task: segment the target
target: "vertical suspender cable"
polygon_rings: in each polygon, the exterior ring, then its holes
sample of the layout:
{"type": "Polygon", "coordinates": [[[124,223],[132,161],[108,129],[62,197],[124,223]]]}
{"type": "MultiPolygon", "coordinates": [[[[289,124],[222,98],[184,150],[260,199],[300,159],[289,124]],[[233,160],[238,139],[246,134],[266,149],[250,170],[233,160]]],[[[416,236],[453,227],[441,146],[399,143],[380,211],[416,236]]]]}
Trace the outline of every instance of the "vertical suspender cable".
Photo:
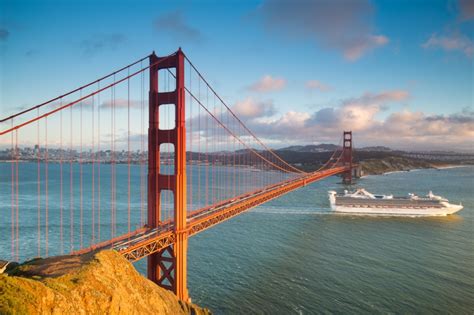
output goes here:
{"type": "Polygon", "coordinates": [[[48,117],[45,117],[45,171],[45,255],[48,256],[48,243],[49,231],[48,222],[49,218],[48,213],[48,197],[49,192],[48,177],[48,163],[49,165],[48,156],[48,128],[47,130],[48,124],[48,117]]]}
{"type": "MultiPolygon", "coordinates": [[[[215,148],[216,140],[216,128],[217,128],[216,124],[211,124],[211,131],[212,129],[211,138],[212,142],[211,143],[211,156],[212,162],[210,165],[210,176],[211,186],[210,184],[211,190],[211,203],[215,203],[216,182],[215,181],[215,162],[216,152],[215,148]]],[[[214,95],[213,106],[213,112],[215,116],[216,114],[215,97],[214,95]]],[[[207,94],[209,92],[208,88],[207,90],[207,94]]]]}
{"type": "MultiPolygon", "coordinates": [[[[114,97],[113,99],[114,91],[114,87],[112,87],[111,90],[111,100],[110,109],[111,119],[110,117],[111,125],[111,129],[110,133],[111,137],[110,142],[111,140],[110,147],[111,147],[110,152],[110,159],[111,175],[110,179],[111,183],[110,189],[111,187],[110,200],[110,207],[111,215],[110,219],[111,239],[115,238],[114,237],[114,227],[113,229],[114,221],[114,202],[113,204],[114,196],[114,179],[113,181],[114,170],[113,165],[114,151],[113,143],[114,145],[113,136],[114,129],[113,124],[113,115],[114,97]]],[[[115,74],[114,76],[114,83],[115,81],[115,74]]]]}
{"type": "MultiPolygon", "coordinates": [[[[201,127],[201,117],[200,106],[198,106],[198,199],[199,197],[198,202],[199,207],[202,207],[201,185],[201,171],[202,167],[201,158],[201,136],[202,132],[201,127]]],[[[200,86],[199,88],[199,100],[200,98],[200,86]]]]}
{"type": "MultiPolygon", "coordinates": [[[[98,193],[97,213],[98,211],[97,218],[97,241],[100,242],[101,238],[100,234],[101,228],[101,157],[102,159],[101,150],[101,146],[100,127],[101,123],[100,118],[100,112],[102,104],[100,102],[100,93],[97,94],[98,100],[98,104],[97,108],[98,112],[97,133],[97,139],[98,137],[97,146],[98,157],[97,162],[97,183],[98,193]]],[[[96,84],[98,84],[97,90],[100,90],[100,81],[96,84]]]]}
{"type": "MultiPolygon", "coordinates": [[[[141,126],[140,131],[141,129],[140,141],[141,139],[140,146],[140,227],[144,226],[144,72],[142,72],[140,79],[141,104],[140,108],[141,112],[141,126]]],[[[140,68],[143,69],[142,63],[140,63],[140,68]]]]}
{"type": "Polygon", "coordinates": [[[16,259],[18,262],[19,258],[19,237],[20,239],[19,232],[19,163],[18,132],[18,128],[15,133],[15,138],[16,166],[16,173],[15,171],[16,180],[15,178],[16,184],[16,259]]]}
{"type": "MultiPolygon", "coordinates": [[[[131,165],[130,144],[130,79],[127,79],[127,104],[128,126],[127,142],[128,148],[128,153],[127,158],[128,156],[128,206],[127,210],[128,226],[128,233],[130,233],[131,225],[130,218],[131,220],[131,213],[130,215],[131,207],[130,203],[131,193],[130,179],[131,177],[131,165]]],[[[130,73],[130,68],[128,68],[128,77],[130,73]]]]}
{"type": "MultiPolygon", "coordinates": [[[[112,164],[113,170],[113,174],[112,178],[113,182],[113,207],[112,205],[113,213],[113,226],[112,224],[114,238],[116,234],[117,211],[116,186],[116,151],[116,88],[114,84],[113,90],[113,125],[112,123],[113,129],[113,159],[112,164]]],[[[115,74],[114,76],[114,82],[115,84],[115,74]]]]}
{"type": "MultiPolygon", "coordinates": [[[[202,166],[201,159],[201,136],[202,132],[201,127],[201,117],[200,106],[198,106],[198,207],[202,207],[201,185],[201,170],[202,166]]],[[[199,93],[198,91],[199,98],[199,100],[201,96],[200,93],[200,86],[198,83],[199,93]]]]}
{"type": "MultiPolygon", "coordinates": [[[[235,180],[236,176],[236,160],[235,141],[235,137],[232,137],[232,176],[233,182],[233,197],[237,196],[236,195],[236,184],[235,180]]],[[[233,132],[235,132],[235,127],[234,125],[233,132]]],[[[232,122],[235,120],[231,119],[231,123],[232,122]]],[[[228,117],[230,116],[228,113],[228,117]]]]}
{"type": "Polygon", "coordinates": [[[97,155],[96,156],[95,143],[95,96],[92,96],[92,106],[91,111],[92,115],[91,124],[92,124],[91,133],[92,148],[91,152],[92,156],[92,171],[91,178],[92,184],[91,182],[92,200],[91,204],[92,210],[92,218],[91,222],[92,228],[91,244],[95,244],[95,215],[96,217],[95,208],[95,163],[97,155]]]}
{"type": "MultiPolygon", "coordinates": [[[[209,151],[208,140],[210,135],[208,123],[209,118],[206,115],[206,185],[206,206],[210,205],[209,204],[209,157],[209,151]]],[[[207,90],[206,103],[207,105],[209,102],[209,97],[208,92],[207,90]]]]}
{"type": "MultiPolygon", "coordinates": [[[[64,156],[63,145],[63,111],[60,111],[60,159],[59,163],[60,169],[60,220],[60,254],[61,256],[64,252],[63,235],[63,160],[64,156]]],[[[62,108],[62,97],[60,100],[60,105],[62,108]]]]}
{"type": "MultiPolygon", "coordinates": [[[[37,126],[37,195],[38,193],[37,200],[37,233],[38,237],[37,242],[37,256],[40,257],[41,255],[41,207],[40,209],[41,205],[40,206],[41,200],[41,186],[40,163],[40,124],[38,119],[37,126]]],[[[39,116],[39,108],[37,111],[37,115],[39,116]]]]}
{"type": "MultiPolygon", "coordinates": [[[[14,173],[15,167],[16,153],[14,145],[14,135],[12,131],[11,136],[11,162],[10,160],[11,168],[11,259],[13,260],[15,259],[14,254],[15,256],[15,211],[16,205],[15,200],[15,171],[14,173]]],[[[13,119],[12,117],[11,122],[12,128],[13,126],[13,119]]]]}
{"type": "MultiPolygon", "coordinates": [[[[80,113],[80,148],[79,161],[80,183],[80,248],[83,248],[83,102],[81,101],[79,105],[80,113]]],[[[82,88],[80,91],[80,96],[82,99],[82,88]]]]}
{"type": "Polygon", "coordinates": [[[72,107],[70,107],[70,147],[69,151],[70,165],[70,172],[69,176],[70,182],[70,198],[69,196],[70,202],[70,251],[72,252],[74,249],[74,203],[73,180],[73,173],[74,175],[73,168],[73,130],[72,107]]]}
{"type": "MultiPolygon", "coordinates": [[[[189,204],[188,211],[193,209],[193,135],[194,137],[193,130],[193,103],[192,98],[189,98],[189,118],[188,116],[189,122],[190,135],[189,140],[189,150],[188,148],[189,154],[189,189],[188,187],[189,193],[189,204]]],[[[189,88],[192,92],[191,71],[191,67],[189,67],[189,88]]]]}
{"type": "MultiPolygon", "coordinates": [[[[175,213],[174,213],[176,209],[175,204],[175,197],[176,191],[173,191],[173,194],[167,194],[168,216],[171,218],[175,218],[175,213]]],[[[174,115],[173,114],[170,108],[170,106],[166,106],[166,120],[170,127],[171,123],[171,116],[174,116],[174,126],[176,130],[178,127],[178,123],[177,125],[178,117],[176,105],[174,108],[174,115]]],[[[176,169],[177,161],[176,157],[177,147],[175,146],[173,151],[174,153],[174,159],[173,157],[174,165],[168,164],[168,173],[176,174],[176,169]],[[170,171],[172,168],[173,172],[170,171]]],[[[168,133],[167,153],[171,158],[171,150],[172,146],[170,137],[170,133],[168,133]]],[[[166,91],[170,91],[170,75],[168,71],[166,77],[166,91]]],[[[168,176],[168,187],[172,186],[171,185],[171,176],[168,176]]]]}
{"type": "Polygon", "coordinates": [[[117,196],[117,158],[116,154],[117,150],[117,122],[116,109],[117,105],[116,90],[116,86],[114,86],[114,93],[113,116],[113,125],[114,131],[113,135],[114,151],[114,157],[113,166],[114,172],[113,177],[114,187],[113,185],[114,193],[114,222],[113,226],[114,232],[114,236],[118,235],[117,234],[117,213],[118,209],[117,196]]]}

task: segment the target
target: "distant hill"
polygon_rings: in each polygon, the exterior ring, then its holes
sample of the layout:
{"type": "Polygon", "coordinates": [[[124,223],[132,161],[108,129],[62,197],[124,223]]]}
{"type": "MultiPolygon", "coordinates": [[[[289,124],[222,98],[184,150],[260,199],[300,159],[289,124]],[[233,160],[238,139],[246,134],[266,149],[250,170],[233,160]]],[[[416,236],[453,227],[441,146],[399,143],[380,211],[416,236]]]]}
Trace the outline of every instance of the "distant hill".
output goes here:
{"type": "Polygon", "coordinates": [[[299,145],[291,146],[279,149],[276,151],[284,151],[303,152],[326,152],[330,151],[331,152],[336,150],[339,146],[332,144],[320,144],[318,145],[299,145]]]}
{"type": "MultiPolygon", "coordinates": [[[[303,152],[332,152],[341,147],[333,144],[332,144],[321,144],[317,145],[297,145],[281,148],[276,151],[282,151],[303,152]]],[[[355,148],[358,151],[385,152],[390,152],[394,151],[391,148],[383,146],[367,146],[369,147],[355,148]]]]}
{"type": "Polygon", "coordinates": [[[392,149],[388,147],[382,146],[370,146],[368,147],[356,148],[356,150],[363,151],[367,151],[384,152],[388,152],[392,151],[392,149]]]}

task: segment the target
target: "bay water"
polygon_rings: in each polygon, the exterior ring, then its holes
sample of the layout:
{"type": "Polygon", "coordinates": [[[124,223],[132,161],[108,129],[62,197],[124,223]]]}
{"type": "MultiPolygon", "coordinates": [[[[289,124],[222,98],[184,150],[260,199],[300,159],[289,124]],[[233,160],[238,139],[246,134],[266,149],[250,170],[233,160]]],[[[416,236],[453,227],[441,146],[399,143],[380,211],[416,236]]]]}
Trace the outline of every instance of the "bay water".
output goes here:
{"type": "Polygon", "coordinates": [[[474,167],[464,167],[439,170],[420,170],[377,176],[368,176],[358,180],[352,188],[361,187],[375,193],[405,195],[411,192],[424,196],[430,190],[447,198],[452,202],[462,202],[465,208],[456,215],[444,217],[374,217],[330,214],[327,190],[342,192],[345,188],[336,176],[302,188],[256,208],[247,213],[221,224],[190,239],[189,244],[189,290],[194,302],[210,308],[217,314],[239,313],[244,314],[314,314],[318,313],[353,314],[361,313],[384,314],[474,314],[474,167]]]}
{"type": "MultiPolygon", "coordinates": [[[[474,166],[438,170],[420,170],[360,178],[352,187],[343,186],[339,177],[332,177],[299,189],[194,236],[189,240],[188,263],[188,283],[190,295],[194,303],[210,308],[215,314],[304,314],[327,313],[345,314],[364,313],[388,314],[395,313],[431,313],[472,314],[474,307],[474,166]],[[430,190],[454,203],[462,202],[465,208],[456,215],[444,217],[388,217],[343,215],[330,213],[327,190],[335,190],[341,192],[345,189],[362,187],[373,193],[404,195],[412,192],[423,196],[430,190]]],[[[22,249],[18,258],[22,260],[35,254],[37,250],[36,224],[37,182],[35,163],[20,163],[20,245],[22,249]]],[[[0,218],[0,258],[11,259],[11,172],[9,163],[1,163],[0,168],[0,203],[2,214],[0,218]]],[[[50,254],[60,254],[58,220],[52,220],[49,227],[50,254]]],[[[64,213],[64,251],[81,246],[76,228],[73,241],[67,245],[71,233],[68,227],[70,218],[64,213]]],[[[133,209],[143,207],[139,198],[139,166],[133,166],[133,209]]],[[[54,193],[59,178],[57,165],[51,164],[49,172],[50,191],[54,193]]],[[[107,240],[109,233],[110,213],[103,210],[101,237],[107,240]]],[[[58,217],[59,196],[51,195],[49,199],[50,217],[58,217]]],[[[126,230],[126,211],[118,214],[118,234],[126,230]]],[[[84,243],[90,238],[90,215],[84,217],[84,243]]],[[[119,207],[124,208],[126,204],[126,189],[118,188],[119,207]]],[[[77,200],[73,200],[75,222],[80,219],[77,200]]],[[[145,260],[134,264],[141,273],[146,273],[145,260]]],[[[90,197],[84,192],[84,208],[90,208],[90,197]]],[[[133,215],[134,226],[139,224],[140,216],[136,210],[133,215]]],[[[117,165],[118,172],[126,173],[126,166],[117,165]]],[[[108,190],[104,188],[104,199],[111,199],[108,190]]],[[[65,192],[64,207],[70,203],[65,192]]],[[[78,188],[77,184],[72,187],[76,196],[78,188]]],[[[102,176],[106,176],[108,168],[104,167],[102,176]]],[[[105,179],[102,184],[105,188],[109,182],[105,179]]],[[[44,248],[40,248],[40,255],[44,255],[44,248]]],[[[70,179],[64,174],[64,183],[70,179]]],[[[45,200],[40,200],[43,208],[45,200]]],[[[108,206],[104,200],[104,210],[108,206]]]]}

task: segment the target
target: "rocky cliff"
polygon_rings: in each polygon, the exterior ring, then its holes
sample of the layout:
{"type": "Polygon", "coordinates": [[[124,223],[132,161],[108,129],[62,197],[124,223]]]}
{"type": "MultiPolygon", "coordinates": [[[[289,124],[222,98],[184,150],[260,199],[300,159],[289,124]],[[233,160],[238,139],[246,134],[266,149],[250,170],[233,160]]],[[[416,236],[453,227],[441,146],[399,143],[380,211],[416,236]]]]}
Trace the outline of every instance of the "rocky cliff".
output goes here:
{"type": "Polygon", "coordinates": [[[113,251],[102,251],[80,256],[62,256],[32,260],[7,271],[7,274],[0,274],[0,314],[174,314],[211,314],[207,309],[200,308],[195,305],[178,300],[171,292],[161,288],[139,274],[132,265],[117,253],[113,251]]]}

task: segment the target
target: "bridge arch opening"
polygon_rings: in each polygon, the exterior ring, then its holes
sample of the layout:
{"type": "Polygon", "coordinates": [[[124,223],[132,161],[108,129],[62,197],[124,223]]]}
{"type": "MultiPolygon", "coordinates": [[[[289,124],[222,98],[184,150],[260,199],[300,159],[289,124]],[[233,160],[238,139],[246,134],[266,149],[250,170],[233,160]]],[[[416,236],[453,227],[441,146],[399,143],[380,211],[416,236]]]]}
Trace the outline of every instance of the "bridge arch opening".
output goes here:
{"type": "Polygon", "coordinates": [[[174,67],[171,67],[167,68],[163,68],[158,70],[158,91],[161,93],[170,92],[174,92],[176,89],[176,68],[174,67]]]}
{"type": "Polygon", "coordinates": [[[164,189],[160,191],[160,221],[164,224],[170,224],[173,222],[174,218],[174,194],[172,190],[164,189]]]}
{"type": "Polygon", "coordinates": [[[159,107],[159,129],[162,130],[171,130],[175,129],[176,125],[176,108],[175,104],[161,104],[159,107]]]}
{"type": "Polygon", "coordinates": [[[165,142],[166,143],[161,143],[159,148],[160,152],[160,160],[159,173],[162,175],[174,175],[175,173],[175,146],[173,143],[165,142]]]}

